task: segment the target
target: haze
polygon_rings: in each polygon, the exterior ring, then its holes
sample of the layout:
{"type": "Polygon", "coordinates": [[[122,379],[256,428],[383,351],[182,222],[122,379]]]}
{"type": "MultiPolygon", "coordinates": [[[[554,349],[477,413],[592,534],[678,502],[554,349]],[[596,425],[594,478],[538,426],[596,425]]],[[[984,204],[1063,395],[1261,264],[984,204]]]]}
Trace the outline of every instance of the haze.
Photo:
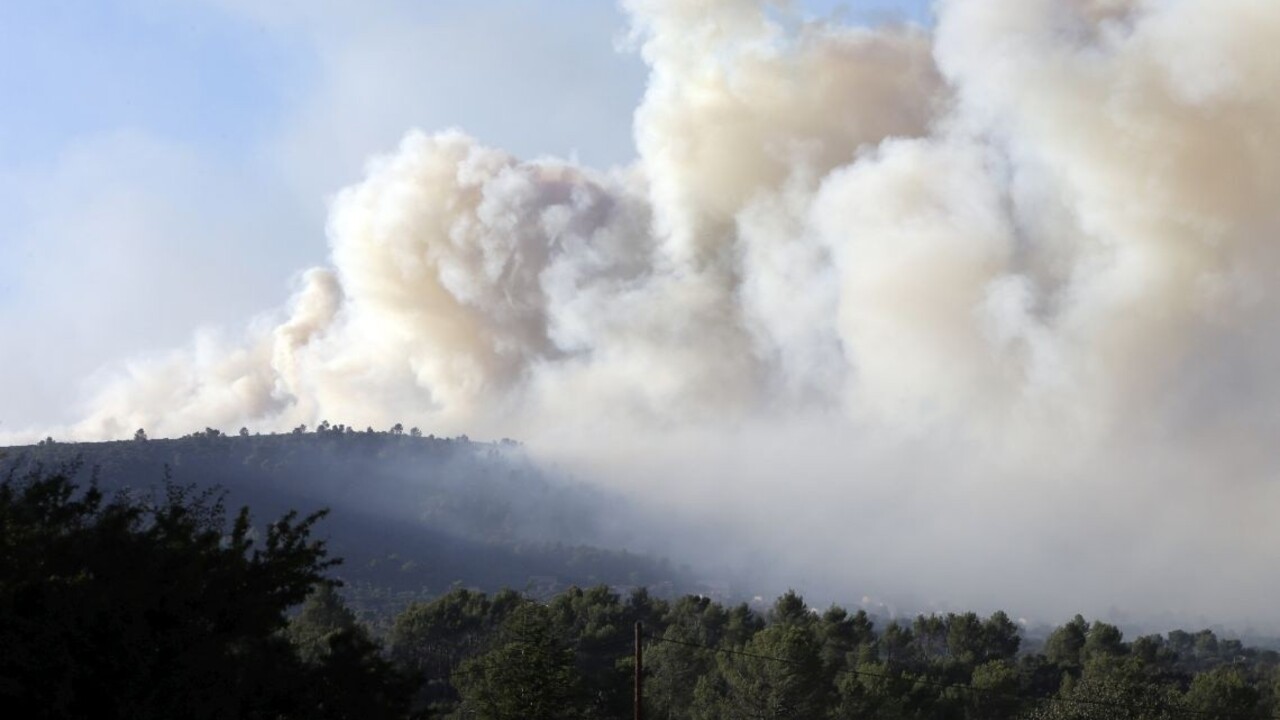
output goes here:
{"type": "MultiPolygon", "coordinates": [[[[625,493],[664,525],[633,530],[636,544],[834,597],[884,598],[944,609],[1000,607],[1053,620],[1078,611],[1158,622],[1206,619],[1275,628],[1277,462],[1268,451],[1277,428],[1277,211],[1280,66],[1267,51],[1280,36],[1280,6],[1249,0],[941,0],[928,17],[917,7],[820,7],[733,0],[626,0],[618,12],[601,3],[486,3],[464,10],[264,11],[237,1],[183,8],[224,29],[250,24],[271,38],[237,46],[248,66],[284,73],[299,55],[311,59],[284,94],[252,87],[282,107],[257,118],[167,117],[186,142],[127,127],[58,145],[32,128],[35,150],[7,139],[14,240],[6,244],[4,381],[8,437],[124,438],[140,426],[156,436],[206,427],[275,429],[327,419],[363,426],[410,422],[441,434],[522,438],[543,461],[625,493]]],[[[128,8],[157,23],[176,12],[140,2],[128,8]]]]}

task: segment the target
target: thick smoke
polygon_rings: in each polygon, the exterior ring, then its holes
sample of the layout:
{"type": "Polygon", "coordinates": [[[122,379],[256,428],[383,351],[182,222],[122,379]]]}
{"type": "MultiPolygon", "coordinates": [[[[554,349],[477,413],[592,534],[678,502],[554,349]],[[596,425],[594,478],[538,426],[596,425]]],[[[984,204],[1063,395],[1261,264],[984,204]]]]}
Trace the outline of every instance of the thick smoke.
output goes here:
{"type": "Polygon", "coordinates": [[[456,132],[409,134],[394,153],[371,162],[365,179],[336,196],[329,221],[332,266],[307,272],[282,321],[252,327],[243,342],[205,338],[167,358],[141,361],[104,389],[76,435],[181,434],[203,426],[281,428],[324,419],[383,427],[402,420],[441,432],[521,436],[540,452],[703,529],[696,541],[673,541],[672,555],[775,567],[769,579],[848,598],[866,594],[1047,613],[1120,610],[1276,624],[1278,463],[1269,449],[1280,428],[1280,277],[1280,137],[1280,3],[1241,0],[942,0],[935,27],[858,28],[798,20],[784,7],[751,0],[627,0],[635,41],[652,73],[634,124],[638,161],[606,172],[551,159],[522,161],[456,132]]]}

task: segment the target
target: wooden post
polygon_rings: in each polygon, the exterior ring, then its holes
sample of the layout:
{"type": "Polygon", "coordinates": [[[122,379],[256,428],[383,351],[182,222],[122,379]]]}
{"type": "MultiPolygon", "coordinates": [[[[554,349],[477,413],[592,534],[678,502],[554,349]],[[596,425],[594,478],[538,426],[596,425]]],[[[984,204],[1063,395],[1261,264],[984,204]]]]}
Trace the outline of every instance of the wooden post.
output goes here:
{"type": "Polygon", "coordinates": [[[643,695],[642,691],[643,675],[643,655],[642,651],[643,627],[641,621],[636,621],[634,628],[634,720],[643,720],[643,695]]]}

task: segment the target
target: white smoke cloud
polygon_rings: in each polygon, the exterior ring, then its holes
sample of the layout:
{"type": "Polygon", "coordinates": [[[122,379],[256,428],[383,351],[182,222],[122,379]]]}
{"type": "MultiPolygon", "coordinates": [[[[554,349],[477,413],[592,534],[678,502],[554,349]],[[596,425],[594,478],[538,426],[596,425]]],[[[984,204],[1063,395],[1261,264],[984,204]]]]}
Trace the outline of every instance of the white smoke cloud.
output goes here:
{"type": "Polygon", "coordinates": [[[1249,0],[943,0],[934,29],[845,27],[790,18],[786,7],[747,0],[627,0],[634,38],[652,74],[635,122],[637,163],[604,172],[553,159],[522,161],[459,133],[413,133],[333,201],[329,224],[332,267],[310,271],[282,321],[258,323],[240,343],[203,340],[169,357],[137,363],[104,389],[75,435],[116,438],[141,425],[154,434],[181,434],[206,424],[276,429],[325,419],[384,427],[399,420],[449,432],[528,437],[536,450],[701,523],[723,546],[697,551],[709,558],[774,554],[779,577],[849,595],[896,593],[951,603],[1005,603],[1046,613],[1129,607],[1272,623],[1277,533],[1266,511],[1277,499],[1269,440],[1277,433],[1277,312],[1280,68],[1265,50],[1280,40],[1280,5],[1249,0]]]}

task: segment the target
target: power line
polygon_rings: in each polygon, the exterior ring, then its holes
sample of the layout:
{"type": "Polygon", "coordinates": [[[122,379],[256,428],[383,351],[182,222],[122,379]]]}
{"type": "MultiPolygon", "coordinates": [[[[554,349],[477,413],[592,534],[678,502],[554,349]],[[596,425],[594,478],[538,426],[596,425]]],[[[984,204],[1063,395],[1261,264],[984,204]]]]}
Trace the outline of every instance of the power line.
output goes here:
{"type": "MultiPolygon", "coordinates": [[[[1041,697],[1009,693],[962,683],[952,683],[914,676],[910,677],[896,676],[844,667],[836,672],[889,681],[908,680],[918,684],[985,694],[1005,699],[1050,702],[1139,711],[1166,711],[1180,714],[1214,718],[1229,717],[1261,717],[1267,720],[1280,720],[1280,716],[1260,716],[1239,712],[1206,711],[1167,705],[1140,705],[1082,698],[1068,698],[1053,696],[1041,697]]],[[[776,662],[794,666],[804,666],[799,661],[740,650],[711,646],[700,643],[650,635],[644,635],[650,640],[699,648],[713,652],[776,662]]]]}

